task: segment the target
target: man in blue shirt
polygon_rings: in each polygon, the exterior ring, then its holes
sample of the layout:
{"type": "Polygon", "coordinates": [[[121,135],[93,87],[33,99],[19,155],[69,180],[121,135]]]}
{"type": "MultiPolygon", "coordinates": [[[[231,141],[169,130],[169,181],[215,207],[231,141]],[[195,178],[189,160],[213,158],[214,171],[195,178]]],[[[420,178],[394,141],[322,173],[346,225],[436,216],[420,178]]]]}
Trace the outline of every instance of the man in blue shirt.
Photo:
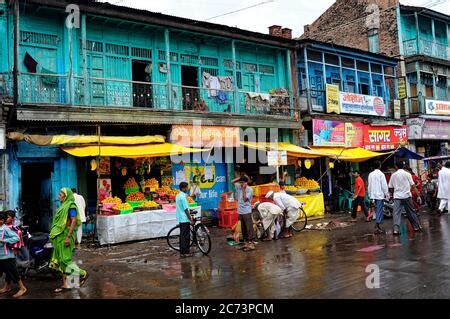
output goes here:
{"type": "Polygon", "coordinates": [[[177,221],[180,225],[180,257],[190,257],[194,255],[190,253],[190,224],[194,223],[193,217],[190,214],[187,198],[188,186],[187,182],[183,182],[179,184],[180,192],[176,197],[176,217],[177,221]]]}
{"type": "Polygon", "coordinates": [[[246,243],[243,250],[246,251],[256,250],[253,242],[254,238],[254,234],[252,214],[252,208],[251,204],[253,195],[253,191],[251,187],[248,186],[248,177],[244,175],[243,177],[237,178],[232,181],[234,184],[236,191],[236,196],[238,203],[238,209],[239,219],[241,222],[241,227],[243,238],[246,243]]]}

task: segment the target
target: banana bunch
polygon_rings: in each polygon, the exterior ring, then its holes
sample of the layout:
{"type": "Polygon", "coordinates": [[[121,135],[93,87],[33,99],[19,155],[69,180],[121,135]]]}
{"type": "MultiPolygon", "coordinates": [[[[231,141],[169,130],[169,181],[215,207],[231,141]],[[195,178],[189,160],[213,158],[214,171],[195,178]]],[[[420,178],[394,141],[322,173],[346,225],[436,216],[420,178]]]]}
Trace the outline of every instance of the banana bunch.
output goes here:
{"type": "Polygon", "coordinates": [[[319,188],[320,188],[319,184],[314,180],[308,180],[307,178],[303,177],[301,178],[297,178],[295,182],[295,186],[299,187],[297,188],[312,190],[319,188]]]}
{"type": "Polygon", "coordinates": [[[138,207],[143,208],[152,208],[159,207],[159,204],[153,201],[146,201],[141,205],[138,207]]]}

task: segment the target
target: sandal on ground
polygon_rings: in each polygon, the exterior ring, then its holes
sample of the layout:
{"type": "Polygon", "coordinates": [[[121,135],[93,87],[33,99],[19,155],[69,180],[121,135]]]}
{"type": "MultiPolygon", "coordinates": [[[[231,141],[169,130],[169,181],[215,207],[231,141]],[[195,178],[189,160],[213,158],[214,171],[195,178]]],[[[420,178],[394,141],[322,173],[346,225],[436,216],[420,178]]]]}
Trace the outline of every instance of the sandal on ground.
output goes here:
{"type": "Polygon", "coordinates": [[[82,287],[85,283],[89,276],[87,272],[86,275],[80,278],[80,281],[79,286],[82,287]]]}

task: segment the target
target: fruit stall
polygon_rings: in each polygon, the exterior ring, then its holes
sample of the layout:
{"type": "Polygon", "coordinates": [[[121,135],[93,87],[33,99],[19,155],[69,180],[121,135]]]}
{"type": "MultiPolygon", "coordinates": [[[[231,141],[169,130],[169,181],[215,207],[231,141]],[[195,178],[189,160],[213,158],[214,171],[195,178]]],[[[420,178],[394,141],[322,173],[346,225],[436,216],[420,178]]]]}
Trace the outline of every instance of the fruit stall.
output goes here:
{"type": "MultiPolygon", "coordinates": [[[[104,198],[101,202],[101,210],[97,220],[97,225],[98,237],[101,245],[111,244],[115,244],[128,241],[141,240],[164,237],[170,229],[177,225],[175,210],[176,212],[175,199],[180,190],[171,188],[173,181],[171,178],[162,179],[165,185],[161,185],[156,178],[142,180],[139,184],[134,177],[129,177],[123,185],[123,189],[126,196],[124,201],[117,196],[104,198]]],[[[201,207],[190,197],[188,197],[189,208],[201,215],[201,207]]]]}

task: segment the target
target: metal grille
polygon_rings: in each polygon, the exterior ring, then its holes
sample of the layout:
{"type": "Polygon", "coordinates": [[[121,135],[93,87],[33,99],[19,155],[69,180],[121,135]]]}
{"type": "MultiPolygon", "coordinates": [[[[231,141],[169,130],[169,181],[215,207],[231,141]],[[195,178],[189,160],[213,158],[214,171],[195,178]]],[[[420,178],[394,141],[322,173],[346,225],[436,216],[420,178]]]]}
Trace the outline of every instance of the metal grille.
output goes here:
{"type": "Polygon", "coordinates": [[[134,48],[133,46],[132,51],[132,56],[135,57],[147,59],[151,59],[152,57],[152,51],[148,49],[140,48],[134,48]]]}
{"type": "MultiPolygon", "coordinates": [[[[158,59],[161,61],[166,61],[166,51],[162,50],[158,50],[158,59]]],[[[171,52],[170,55],[170,61],[173,62],[178,62],[178,54],[174,52],[171,52]]]]}
{"type": "Polygon", "coordinates": [[[274,74],[274,67],[269,65],[261,65],[260,63],[259,67],[259,71],[262,73],[270,74],[274,74]]]}
{"type": "Polygon", "coordinates": [[[198,64],[198,57],[193,55],[181,54],[180,57],[181,63],[190,64],[198,64]]]}
{"type": "Polygon", "coordinates": [[[20,38],[21,42],[37,44],[55,46],[59,45],[58,44],[58,37],[59,36],[40,33],[25,31],[21,31],[20,34],[20,38]]]}
{"type": "Polygon", "coordinates": [[[213,76],[218,76],[219,70],[215,68],[202,68],[202,73],[205,72],[206,72],[213,76]]]}
{"type": "Polygon", "coordinates": [[[256,64],[244,63],[243,62],[243,67],[245,71],[252,72],[257,72],[257,66],[256,64]]]}
{"type": "MultiPolygon", "coordinates": [[[[224,67],[224,68],[229,69],[233,69],[233,61],[228,59],[224,59],[223,63],[224,67]]],[[[236,62],[236,69],[240,69],[240,63],[238,62],[236,62]]]]}
{"type": "Polygon", "coordinates": [[[205,57],[201,57],[201,63],[202,65],[218,67],[218,60],[217,58],[205,57]]]}
{"type": "MultiPolygon", "coordinates": [[[[87,40],[86,43],[86,49],[87,51],[96,52],[103,52],[103,43],[95,41],[91,41],[87,40]]],[[[80,46],[82,49],[82,40],[80,40],[80,46]]]]}
{"type": "Polygon", "coordinates": [[[106,46],[106,53],[117,55],[128,56],[129,54],[129,47],[126,46],[113,44],[107,43],[106,46]]]}

